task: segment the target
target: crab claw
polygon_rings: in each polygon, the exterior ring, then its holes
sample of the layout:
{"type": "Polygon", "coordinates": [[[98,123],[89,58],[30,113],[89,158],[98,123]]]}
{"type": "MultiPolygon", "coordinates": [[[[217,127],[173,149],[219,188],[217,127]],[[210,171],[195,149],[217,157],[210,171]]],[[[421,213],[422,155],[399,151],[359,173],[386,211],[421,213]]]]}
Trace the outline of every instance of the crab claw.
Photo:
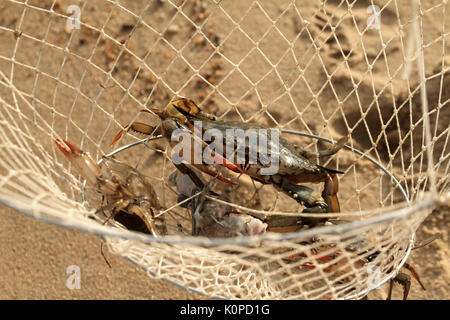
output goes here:
{"type": "Polygon", "coordinates": [[[328,178],[325,182],[324,191],[323,189],[322,196],[323,198],[327,204],[329,212],[340,212],[340,206],[339,201],[337,196],[339,183],[338,180],[337,175],[333,173],[329,173],[329,177],[328,178]]]}
{"type": "Polygon", "coordinates": [[[66,157],[76,169],[80,174],[81,176],[93,184],[97,182],[97,177],[99,177],[101,173],[101,167],[90,157],[88,153],[82,151],[78,147],[67,141],[62,139],[56,139],[55,143],[58,148],[66,157]]]}
{"type": "Polygon", "coordinates": [[[221,166],[225,167],[230,170],[236,173],[243,174],[244,174],[243,170],[227,159],[218,153],[214,152],[211,152],[210,154],[211,160],[215,163],[219,164],[221,166]]]}

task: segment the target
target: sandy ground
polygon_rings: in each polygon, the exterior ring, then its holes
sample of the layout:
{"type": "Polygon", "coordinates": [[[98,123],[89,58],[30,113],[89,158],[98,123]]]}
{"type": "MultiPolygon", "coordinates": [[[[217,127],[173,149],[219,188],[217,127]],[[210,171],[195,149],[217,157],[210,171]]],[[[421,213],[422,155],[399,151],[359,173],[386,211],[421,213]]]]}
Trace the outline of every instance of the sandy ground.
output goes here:
{"type": "Polygon", "coordinates": [[[1,222],[0,227],[1,252],[0,259],[0,299],[191,299],[202,298],[197,295],[161,280],[151,280],[146,273],[127,260],[113,255],[105,254],[112,267],[111,269],[102,257],[100,247],[101,241],[98,237],[40,222],[1,206],[0,217],[1,222]],[[70,265],[80,266],[81,281],[79,290],[67,288],[66,281],[71,274],[65,273],[70,265]]]}
{"type": "MultiPolygon", "coordinates": [[[[311,35],[305,34],[295,44],[295,52],[305,52],[299,66],[307,69],[308,79],[293,87],[292,94],[299,106],[311,102],[311,90],[317,92],[324,81],[323,67],[334,74],[334,88],[326,87],[316,99],[323,113],[319,118],[314,105],[302,111],[302,120],[292,118],[292,113],[276,107],[285,103],[286,110],[292,111],[292,104],[284,99],[268,109],[270,116],[260,113],[258,98],[265,103],[279,95],[280,84],[275,77],[269,76],[258,85],[258,92],[249,90],[249,82],[237,73],[220,82],[232,68],[231,64],[214,56],[199,72],[212,84],[220,83],[220,89],[226,96],[243,99],[234,101],[240,107],[230,110],[228,102],[197,78],[193,78],[180,94],[201,101],[203,109],[218,115],[226,114],[226,119],[251,119],[269,126],[281,124],[284,128],[335,136],[346,134],[347,126],[353,126],[362,115],[357,105],[368,105],[373,99],[373,89],[382,92],[389,72],[402,59],[399,41],[391,41],[386,51],[390,56],[388,67],[382,61],[374,64],[372,81],[367,78],[367,59],[376,61],[380,46],[377,32],[365,38],[365,44],[357,44],[357,33],[344,31],[352,29],[352,20],[345,18],[336,33],[339,43],[327,37],[328,28],[320,32],[324,25],[321,16],[310,17],[317,8],[317,3],[304,1],[301,6],[303,14],[311,19],[311,35]],[[357,94],[349,94],[353,88],[349,74],[339,63],[342,59],[341,50],[347,53],[353,48],[348,60],[352,73],[351,78],[360,83],[357,94]],[[319,60],[306,50],[310,43],[311,36],[324,48],[319,60]],[[343,107],[346,119],[335,113],[335,98],[348,95],[343,107]],[[324,126],[322,117],[329,117],[330,121],[324,126]]],[[[100,252],[100,239],[94,236],[44,223],[25,216],[5,207],[0,207],[0,299],[197,299],[202,297],[160,280],[153,280],[127,260],[106,253],[113,268],[108,267],[100,252]],[[81,289],[68,290],[66,268],[71,265],[81,265],[81,289]]],[[[448,299],[450,290],[449,236],[450,224],[448,208],[442,207],[434,211],[418,230],[417,239],[422,240],[439,231],[443,237],[426,247],[413,252],[409,262],[415,266],[427,290],[423,292],[413,279],[410,299],[448,299]]],[[[63,56],[59,51],[46,50],[39,57],[36,42],[23,40],[16,55],[17,61],[40,61],[40,68],[49,74],[55,75],[61,72],[60,80],[75,86],[83,71],[83,64],[74,57],[67,59],[64,70],[58,70],[63,56]]],[[[119,129],[110,127],[106,138],[99,134],[107,130],[99,114],[91,113],[88,101],[79,97],[72,121],[82,127],[74,127],[63,118],[54,120],[54,130],[63,135],[68,128],[68,140],[79,141],[83,129],[93,139],[108,138],[119,129]]],[[[171,63],[175,53],[169,46],[160,43],[145,60],[155,72],[161,73],[163,82],[177,89],[190,77],[191,70],[179,59],[171,63]]],[[[236,63],[243,55],[244,48],[253,46],[238,32],[223,40],[231,26],[226,17],[218,13],[202,28],[211,44],[225,41],[226,55],[236,63]]],[[[163,105],[170,97],[170,90],[146,72],[140,73],[130,91],[133,96],[149,105],[163,105]],[[145,101],[150,93],[151,101],[145,101]]],[[[132,101],[126,100],[117,108],[113,108],[121,97],[118,87],[104,90],[97,101],[121,123],[129,122],[139,109],[132,101]],[[129,112],[132,105],[135,112],[129,112]]],[[[55,83],[42,76],[35,94],[44,104],[53,105],[62,115],[70,112],[73,92],[59,88],[56,98],[52,96],[55,83]]],[[[409,93],[397,74],[392,77],[393,87],[379,97],[383,118],[391,115],[393,97],[400,102],[409,93]]],[[[112,68],[120,50],[107,39],[100,38],[97,51],[91,58],[95,64],[106,70],[112,68]]],[[[117,10],[104,32],[124,42],[135,20],[128,14],[117,10]]],[[[183,53],[194,67],[200,67],[212,49],[205,37],[196,36],[183,53]]],[[[83,57],[88,57],[97,39],[97,33],[84,29],[71,41],[70,50],[83,57]]],[[[137,61],[125,53],[114,69],[113,76],[125,86],[131,82],[138,67],[137,61]]],[[[23,32],[38,38],[45,37],[47,17],[31,9],[22,26],[23,32]]],[[[386,146],[398,144],[397,132],[406,130],[409,116],[401,114],[399,122],[386,127],[388,139],[379,143],[377,151],[382,160],[387,160],[386,146]]],[[[144,16],[145,20],[159,32],[174,11],[166,4],[155,3],[144,16]]],[[[101,26],[111,8],[102,1],[90,1],[82,20],[92,25],[101,26]]],[[[267,63],[256,52],[242,62],[241,67],[252,81],[261,78],[267,69],[267,63]]],[[[139,27],[127,46],[141,58],[157,38],[155,34],[143,33],[139,27]]],[[[177,18],[175,25],[165,36],[177,48],[182,48],[185,38],[194,36],[184,19],[177,18]]],[[[94,99],[105,78],[93,69],[87,74],[80,91],[94,99]]],[[[278,25],[287,39],[293,39],[302,23],[294,12],[288,12],[278,25]]],[[[257,39],[267,24],[260,15],[256,14],[242,21],[242,28],[253,39],[257,39]]],[[[20,7],[7,4],[0,10],[0,25],[14,29],[20,18],[20,7]]],[[[441,98],[439,78],[430,80],[430,106],[434,107],[439,96],[443,102],[450,97],[450,81],[447,76],[441,98]]],[[[52,30],[46,40],[62,46],[71,34],[64,27],[66,21],[55,19],[52,30]]],[[[395,34],[396,8],[391,4],[384,10],[382,35],[388,38],[395,34]]],[[[271,60],[279,59],[287,47],[283,40],[269,48],[271,36],[276,41],[276,35],[269,34],[260,45],[271,60]]],[[[442,27],[433,23],[434,16],[440,19],[442,12],[435,10],[426,14],[426,41],[432,41],[442,27]]],[[[21,90],[29,92],[34,86],[32,73],[17,66],[16,77],[21,90]]],[[[426,52],[427,74],[431,75],[440,64],[439,58],[442,51],[431,46],[426,52]]],[[[366,128],[359,124],[353,134],[354,141],[360,149],[371,147],[366,128]]],[[[246,9],[246,1],[223,1],[223,5],[236,20],[246,9]]],[[[11,56],[14,43],[13,35],[0,32],[0,55],[11,56]]],[[[184,10],[199,24],[204,18],[205,6],[189,5],[184,10]]],[[[371,111],[367,116],[370,133],[377,137],[380,130],[379,114],[371,111]]],[[[292,57],[288,57],[277,67],[280,74],[288,83],[293,80],[290,67],[292,57]]],[[[353,10],[357,22],[364,25],[368,1],[359,1],[353,10]]],[[[435,129],[439,132],[448,127],[448,105],[440,114],[440,121],[435,129]]],[[[377,170],[361,164],[361,179],[371,179],[377,175],[377,170]]],[[[339,197],[350,199],[355,189],[343,180],[339,197]]],[[[411,155],[405,146],[402,157],[395,157],[391,165],[399,169],[411,155]]],[[[286,1],[267,3],[266,10],[272,14],[279,14],[286,1]]],[[[367,209],[377,204],[377,198],[367,193],[360,196],[367,209]]],[[[387,286],[368,295],[373,299],[385,299],[387,286]]],[[[402,19],[409,14],[408,0],[399,2],[402,19]]],[[[129,2],[129,9],[138,13],[143,1],[129,2]]],[[[322,15],[332,12],[337,2],[331,0],[322,15]]],[[[57,11],[65,11],[67,2],[58,1],[57,11]]],[[[42,1],[38,4],[48,9],[54,1],[42,1]]],[[[343,201],[345,209],[354,209],[352,201],[343,201]]],[[[7,70],[9,64],[0,59],[0,70],[7,70]]],[[[401,298],[401,289],[395,288],[394,299],[401,298]]],[[[51,142],[46,135],[42,135],[46,149],[51,142]]],[[[45,108],[37,105],[44,116],[51,117],[45,108]]],[[[292,202],[280,201],[280,211],[292,202]]],[[[437,144],[435,152],[441,151],[446,146],[437,144]]],[[[337,8],[337,18],[346,12],[337,8]]],[[[412,100],[416,106],[419,100],[417,95],[412,100]]],[[[212,10],[209,1],[205,12],[212,10]]],[[[346,166],[345,153],[341,165],[346,166]]],[[[93,148],[86,140],[86,149],[93,148]]],[[[413,137],[420,143],[421,136],[413,137]]]]}

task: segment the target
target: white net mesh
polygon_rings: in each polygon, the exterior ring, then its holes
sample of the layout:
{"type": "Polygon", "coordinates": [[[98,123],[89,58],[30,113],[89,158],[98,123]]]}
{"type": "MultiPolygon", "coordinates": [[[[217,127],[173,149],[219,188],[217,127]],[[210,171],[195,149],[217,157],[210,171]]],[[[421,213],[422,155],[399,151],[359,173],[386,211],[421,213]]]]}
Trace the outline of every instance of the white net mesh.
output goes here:
{"type": "MultiPolygon", "coordinates": [[[[297,299],[360,298],[395,275],[408,256],[416,229],[431,211],[437,198],[449,193],[450,58],[450,6],[446,0],[422,1],[416,7],[406,0],[370,1],[222,1],[218,4],[213,1],[11,1],[0,3],[0,201],[22,212],[43,220],[101,235],[106,238],[110,250],[131,259],[155,277],[163,278],[211,296],[254,299],[267,298],[297,299]],[[332,216],[337,222],[318,228],[300,228],[294,233],[272,233],[252,238],[209,239],[191,236],[191,213],[177,204],[177,191],[168,184],[168,177],[174,170],[166,146],[159,142],[148,142],[116,154],[117,159],[135,167],[152,182],[164,209],[169,236],[157,238],[129,231],[113,219],[106,225],[88,218],[102,205],[101,196],[88,186],[83,190],[83,180],[55,146],[55,138],[63,138],[79,146],[97,159],[112,151],[110,141],[123,126],[137,118],[140,110],[150,107],[162,107],[178,96],[193,98],[202,109],[223,119],[257,123],[285,131],[284,138],[310,150],[321,150],[341,136],[350,135],[348,145],[337,154],[319,163],[341,171],[339,197],[342,212],[332,216]]],[[[257,215],[302,215],[302,206],[269,185],[262,185],[242,176],[237,187],[215,183],[215,191],[226,195],[239,210],[257,215]]],[[[128,144],[141,138],[128,133],[119,143],[128,144]]]]}

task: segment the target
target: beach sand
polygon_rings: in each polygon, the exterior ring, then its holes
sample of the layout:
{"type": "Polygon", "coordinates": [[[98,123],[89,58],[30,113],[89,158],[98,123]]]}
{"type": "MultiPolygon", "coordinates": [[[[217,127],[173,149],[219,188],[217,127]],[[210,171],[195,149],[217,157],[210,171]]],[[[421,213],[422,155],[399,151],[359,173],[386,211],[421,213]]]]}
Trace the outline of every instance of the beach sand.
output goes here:
{"type": "MultiPolygon", "coordinates": [[[[154,279],[126,259],[106,253],[111,269],[101,255],[99,237],[38,221],[4,206],[0,206],[0,299],[202,299],[207,298],[161,280],[154,279]],[[66,282],[69,276],[66,269],[72,265],[80,266],[81,278],[80,289],[67,289],[66,282]]],[[[409,299],[450,299],[450,244],[448,232],[450,228],[449,207],[440,207],[433,211],[416,232],[419,241],[439,232],[443,236],[426,247],[412,252],[408,262],[415,267],[427,290],[423,291],[413,278],[409,299]]],[[[360,46],[356,45],[349,60],[355,80],[361,80],[358,95],[349,98],[346,104],[370,102],[373,98],[373,86],[378,90],[387,82],[386,68],[376,64],[372,78],[366,77],[363,69],[368,65],[358,50],[360,46]]],[[[322,63],[330,70],[337,67],[339,49],[334,41],[327,41],[323,48],[323,61],[314,58],[308,73],[308,81],[323,83],[322,63]]],[[[219,115],[227,110],[219,96],[208,96],[212,88],[191,82],[181,93],[198,101],[206,96],[213,102],[205,104],[206,111],[219,115]]],[[[82,20],[100,27],[109,12],[109,5],[104,6],[104,1],[91,1],[82,20]]],[[[19,22],[21,11],[20,6],[6,2],[0,6],[0,25],[10,28],[19,22]]],[[[129,16],[119,13],[105,30],[123,41],[133,22],[129,16]]],[[[107,41],[100,42],[98,53],[93,58],[93,62],[105,68],[110,67],[118,50],[107,41]]],[[[45,33],[46,19],[32,10],[22,26],[24,31],[38,37],[45,33]]],[[[156,71],[165,69],[174,54],[166,45],[156,48],[149,62],[156,71]]],[[[144,17],[158,29],[174,11],[165,3],[156,6],[144,17]]],[[[201,72],[217,82],[230,70],[231,66],[220,59],[212,60],[201,72]]],[[[95,33],[86,32],[78,35],[71,49],[84,56],[89,53],[97,37],[95,33]]],[[[174,87],[186,80],[186,66],[181,62],[172,66],[162,79],[174,87]]],[[[231,97],[240,97],[249,84],[244,78],[235,76],[220,88],[231,97]]],[[[219,41],[226,29],[224,15],[217,15],[204,31],[212,41],[219,41]]],[[[283,124],[291,119],[289,109],[275,108],[268,110],[273,118],[264,115],[257,119],[262,124],[272,126],[274,119],[283,124]]],[[[382,17],[383,35],[389,36],[397,29],[395,8],[390,4],[382,17]]],[[[326,117],[334,113],[335,92],[327,87],[317,100],[326,117]]],[[[134,87],[132,93],[143,100],[151,92],[154,81],[151,75],[144,75],[134,87]]],[[[253,90],[239,103],[247,107],[239,110],[246,119],[258,111],[258,97],[253,90]]],[[[258,87],[263,94],[259,98],[267,102],[279,93],[277,80],[270,77],[258,87]]],[[[73,60],[68,62],[61,79],[75,85],[83,69],[73,60]]],[[[335,87],[338,95],[348,92],[353,86],[345,70],[337,70],[335,87]]],[[[260,55],[255,55],[240,66],[256,79],[263,69],[260,55]]],[[[61,56],[56,53],[40,56],[40,65],[50,73],[56,73],[61,56]]],[[[322,123],[313,107],[302,113],[311,130],[322,132],[322,123]]],[[[133,59],[119,61],[115,77],[129,83],[133,59]]],[[[441,22],[442,10],[427,12],[427,36],[439,35],[441,25],[433,24],[433,14],[441,22]]],[[[256,15],[244,21],[243,28],[253,37],[257,37],[263,25],[256,15]]],[[[226,44],[228,57],[239,57],[246,40],[240,38],[232,39],[226,44]]],[[[298,18],[295,14],[278,26],[292,39],[297,31],[298,18]]],[[[0,30],[1,55],[11,54],[14,43],[12,35],[0,30]]],[[[234,17],[245,11],[246,1],[224,1],[222,5],[234,17]]],[[[190,28],[186,20],[177,20],[168,39],[176,44],[178,35],[190,28]]],[[[48,40],[63,43],[68,36],[63,24],[56,24],[48,40]]],[[[426,52],[428,74],[440,65],[439,50],[426,52]]],[[[300,104],[310,100],[311,94],[307,85],[295,87],[293,94],[300,104]]],[[[95,74],[87,76],[89,84],[81,89],[90,97],[94,97],[98,89],[94,81],[104,81],[95,74]]],[[[30,74],[17,68],[16,82],[22,81],[22,90],[30,90],[33,86],[30,74]]],[[[331,132],[337,136],[346,134],[345,122],[337,116],[329,124],[331,132]]],[[[205,59],[209,46],[202,50],[193,48],[185,54],[197,64],[205,59]]],[[[19,51],[19,60],[36,61],[35,51],[25,43],[19,51]]],[[[114,113],[121,123],[128,121],[137,113],[128,113],[127,102],[114,113]]],[[[143,53],[152,40],[144,38],[131,40],[134,52],[143,53]]],[[[391,43],[390,53],[394,65],[402,59],[399,43],[391,43]]],[[[362,150],[367,145],[367,136],[359,126],[354,138],[362,150]]],[[[269,56],[278,57],[285,49],[286,43],[275,43],[273,49],[265,49],[269,56]]],[[[115,105],[117,95],[113,88],[110,94],[102,96],[99,103],[106,105],[115,105]]],[[[369,293],[369,299],[385,299],[388,285],[369,293]]],[[[354,12],[365,20],[367,3],[372,1],[359,1],[354,12]]],[[[311,36],[323,37],[320,19],[311,24],[311,36]]],[[[350,32],[338,35],[345,46],[355,43],[355,35],[350,32]]],[[[366,41],[373,41],[372,46],[366,44],[367,55],[372,58],[379,41],[376,35],[366,41]]],[[[58,107],[67,112],[72,96],[69,91],[65,97],[64,92],[58,107]]],[[[448,104],[441,112],[440,130],[450,122],[448,104]]],[[[318,7],[313,1],[303,1],[302,9],[307,16],[318,7]]],[[[165,103],[169,96],[163,90],[150,101],[156,105],[165,103]]],[[[77,123],[88,123],[87,113],[80,112],[72,116],[77,123]]],[[[52,90],[37,92],[42,101],[52,102],[52,90]]],[[[350,121],[356,121],[360,116],[360,109],[347,109],[350,121]]],[[[385,110],[392,106],[392,97],[388,95],[379,98],[385,110]]],[[[285,128],[306,131],[302,122],[296,120],[285,128]]],[[[401,100],[406,90],[399,84],[392,94],[401,100]]],[[[398,0],[403,14],[408,15],[408,0],[398,0]]],[[[66,122],[54,122],[55,131],[64,133],[66,122]]],[[[266,10],[279,13],[284,1],[278,5],[270,4],[266,10]]],[[[135,13],[144,1],[133,1],[129,8],[135,13]]],[[[439,90],[430,89],[431,106],[439,95],[439,90]]],[[[360,169],[369,176],[376,173],[372,165],[360,169]]],[[[69,2],[59,0],[57,10],[64,12],[69,2]]],[[[396,285],[393,298],[401,300],[402,290],[396,285]]],[[[40,1],[39,6],[49,8],[54,1],[40,1]]],[[[74,141],[78,141],[80,134],[75,130],[69,133],[74,141]]],[[[0,59],[0,70],[7,70],[8,63],[0,59]]],[[[198,38],[193,46],[203,46],[204,39],[198,38]]],[[[236,120],[240,116],[232,112],[226,117],[236,120]]],[[[375,205],[369,194],[366,198],[368,206],[375,205]]],[[[188,7],[199,15],[205,9],[188,7]]],[[[352,191],[342,184],[340,194],[352,191]]],[[[303,35],[304,45],[310,45],[308,35],[303,35]]],[[[377,115],[368,114],[369,121],[376,121],[377,115]]],[[[330,1],[328,7],[331,11],[337,2],[330,1]]],[[[280,70],[288,74],[290,70],[280,65],[280,70]]],[[[387,135],[393,139],[389,143],[396,144],[395,135],[387,135]]],[[[90,129],[89,134],[96,138],[97,132],[90,129]]],[[[449,41],[447,36],[446,46],[449,53],[449,41]]],[[[386,128],[394,133],[398,128],[386,128]]],[[[394,78],[393,85],[401,83],[394,78]]],[[[407,160],[408,154],[406,148],[404,154],[407,160]]],[[[101,132],[102,124],[97,122],[101,132]]],[[[299,40],[300,51],[303,44],[299,40]]],[[[81,109],[84,101],[79,101],[81,109]]]]}

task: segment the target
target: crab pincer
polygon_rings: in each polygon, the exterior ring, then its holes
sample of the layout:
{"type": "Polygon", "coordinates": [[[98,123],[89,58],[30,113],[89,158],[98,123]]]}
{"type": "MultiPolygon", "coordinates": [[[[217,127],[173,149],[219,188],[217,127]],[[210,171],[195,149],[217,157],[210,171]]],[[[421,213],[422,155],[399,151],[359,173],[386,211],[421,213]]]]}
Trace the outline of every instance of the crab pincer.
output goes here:
{"type": "Polygon", "coordinates": [[[55,143],[59,150],[61,151],[80,174],[81,176],[93,184],[95,183],[97,178],[101,175],[101,168],[88,154],[84,152],[76,146],[66,140],[60,139],[56,139],[55,143]]]}

